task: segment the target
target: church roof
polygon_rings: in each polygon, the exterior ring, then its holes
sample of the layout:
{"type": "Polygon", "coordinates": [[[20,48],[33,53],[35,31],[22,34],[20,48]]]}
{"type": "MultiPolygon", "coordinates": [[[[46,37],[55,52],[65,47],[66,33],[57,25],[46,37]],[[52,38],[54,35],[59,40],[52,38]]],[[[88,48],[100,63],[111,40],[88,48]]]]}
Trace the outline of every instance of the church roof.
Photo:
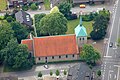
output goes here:
{"type": "Polygon", "coordinates": [[[22,44],[26,44],[27,45],[29,50],[31,50],[32,47],[34,52],[35,57],[41,57],[54,56],[67,55],[71,54],[70,55],[74,54],[78,54],[79,53],[78,48],[76,41],[76,36],[74,35],[63,35],[61,36],[55,36],[41,37],[35,37],[34,36],[33,41],[27,40],[29,39],[25,40],[22,40],[22,44]],[[31,45],[32,43],[33,45],[33,46],[31,45]]]}
{"type": "Polygon", "coordinates": [[[86,28],[82,25],[82,18],[80,16],[80,23],[75,29],[75,31],[76,37],[87,36],[86,28]]]}

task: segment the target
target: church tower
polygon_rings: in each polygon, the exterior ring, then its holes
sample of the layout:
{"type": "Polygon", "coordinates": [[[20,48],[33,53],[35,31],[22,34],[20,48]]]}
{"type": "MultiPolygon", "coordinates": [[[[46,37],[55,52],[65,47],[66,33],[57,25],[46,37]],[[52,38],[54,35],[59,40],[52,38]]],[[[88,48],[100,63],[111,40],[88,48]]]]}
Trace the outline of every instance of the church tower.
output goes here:
{"type": "Polygon", "coordinates": [[[85,27],[83,26],[82,21],[82,17],[80,15],[80,22],[76,28],[75,29],[76,38],[78,46],[78,47],[82,47],[83,45],[83,44],[87,43],[87,32],[85,27]]]}

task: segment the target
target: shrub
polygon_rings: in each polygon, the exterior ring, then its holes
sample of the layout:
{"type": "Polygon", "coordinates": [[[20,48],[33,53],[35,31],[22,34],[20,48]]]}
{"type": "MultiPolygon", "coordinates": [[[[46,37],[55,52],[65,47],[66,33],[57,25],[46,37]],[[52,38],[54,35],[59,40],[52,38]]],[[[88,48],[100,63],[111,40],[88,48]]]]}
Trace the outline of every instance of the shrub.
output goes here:
{"type": "Polygon", "coordinates": [[[101,76],[101,71],[99,69],[97,72],[98,77],[99,76],[101,76]]]}
{"type": "Polygon", "coordinates": [[[50,70],[50,76],[54,75],[53,74],[52,70],[51,72],[50,70]]]}
{"type": "Polygon", "coordinates": [[[24,6],[22,6],[22,10],[25,11],[26,11],[30,8],[26,5],[24,6]]]}
{"type": "Polygon", "coordinates": [[[41,70],[38,74],[38,77],[42,77],[42,75],[41,70]]]}
{"type": "Polygon", "coordinates": [[[7,22],[11,22],[15,20],[10,16],[6,18],[7,22]]]}
{"type": "Polygon", "coordinates": [[[34,3],[32,3],[30,7],[32,11],[33,10],[37,10],[38,8],[38,6],[34,3]]]}
{"type": "Polygon", "coordinates": [[[59,70],[56,70],[56,76],[59,76],[60,74],[59,70]]]}
{"type": "Polygon", "coordinates": [[[77,15],[75,14],[70,14],[67,18],[68,20],[72,20],[77,19],[77,15]]]}
{"type": "Polygon", "coordinates": [[[67,73],[66,69],[65,71],[64,69],[64,75],[68,74],[67,73]]]}

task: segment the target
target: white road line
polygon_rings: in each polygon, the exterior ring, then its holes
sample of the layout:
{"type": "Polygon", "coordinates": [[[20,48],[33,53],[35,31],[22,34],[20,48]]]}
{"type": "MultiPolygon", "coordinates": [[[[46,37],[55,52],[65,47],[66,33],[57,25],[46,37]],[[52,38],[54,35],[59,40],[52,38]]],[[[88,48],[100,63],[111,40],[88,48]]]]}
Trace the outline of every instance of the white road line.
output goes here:
{"type": "MultiPolygon", "coordinates": [[[[106,56],[108,56],[109,45],[112,33],[113,29],[113,27],[115,20],[116,11],[118,7],[116,7],[115,14],[113,18],[113,22],[110,34],[110,37],[108,43],[106,56]]],[[[116,1],[116,5],[118,5],[118,2],[120,1],[116,1]]]]}
{"type": "Polygon", "coordinates": [[[117,77],[115,73],[114,79],[118,78],[117,77]]]}
{"type": "Polygon", "coordinates": [[[119,80],[119,69],[118,67],[117,79],[118,80],[119,80]]]}
{"type": "Polygon", "coordinates": [[[112,58],[112,56],[103,56],[107,58],[112,58]]]}

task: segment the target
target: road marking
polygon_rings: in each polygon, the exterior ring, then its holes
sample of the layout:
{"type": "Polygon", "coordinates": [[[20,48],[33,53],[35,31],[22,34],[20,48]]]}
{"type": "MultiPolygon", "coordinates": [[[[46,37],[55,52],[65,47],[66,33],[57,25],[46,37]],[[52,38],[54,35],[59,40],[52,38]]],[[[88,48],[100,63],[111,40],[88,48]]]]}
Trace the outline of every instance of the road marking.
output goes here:
{"type": "Polygon", "coordinates": [[[110,77],[111,79],[111,72],[114,72],[111,70],[109,70],[108,75],[108,80],[109,80],[110,77]]]}
{"type": "Polygon", "coordinates": [[[115,73],[114,79],[118,78],[117,77],[115,73]]]}
{"type": "Polygon", "coordinates": [[[119,69],[118,67],[117,79],[118,80],[119,80],[119,69]]]}
{"type": "Polygon", "coordinates": [[[103,56],[107,58],[112,58],[112,56],[103,56]]]}
{"type": "MultiPolygon", "coordinates": [[[[108,56],[109,45],[110,41],[112,35],[113,27],[115,20],[116,11],[118,7],[116,7],[115,14],[113,18],[113,22],[110,34],[110,37],[108,43],[106,56],[108,56]]],[[[116,5],[118,5],[118,2],[120,1],[116,1],[116,5]]]]}

